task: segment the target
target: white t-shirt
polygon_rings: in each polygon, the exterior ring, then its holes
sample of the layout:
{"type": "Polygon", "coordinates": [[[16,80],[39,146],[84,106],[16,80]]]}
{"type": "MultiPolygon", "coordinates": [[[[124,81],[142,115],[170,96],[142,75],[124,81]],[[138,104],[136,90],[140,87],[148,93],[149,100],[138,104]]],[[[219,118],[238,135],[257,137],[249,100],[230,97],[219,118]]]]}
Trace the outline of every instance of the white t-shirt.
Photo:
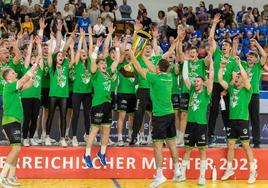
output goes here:
{"type": "Polygon", "coordinates": [[[109,23],[113,23],[111,22],[114,20],[114,14],[110,12],[103,12],[101,15],[101,16],[103,19],[104,20],[103,23],[104,26],[107,27],[111,24],[109,23]],[[110,19],[110,17],[113,18],[113,20],[110,19]],[[108,16],[109,14],[109,18],[108,16]]]}
{"type": "Polygon", "coordinates": [[[97,35],[104,34],[106,29],[104,25],[100,24],[102,25],[95,24],[97,25],[94,25],[93,29],[93,33],[97,35]]]}
{"type": "Polygon", "coordinates": [[[175,24],[175,19],[179,18],[178,17],[177,13],[174,11],[172,10],[168,12],[166,16],[167,20],[167,24],[166,22],[167,26],[168,26],[172,29],[176,29],[177,27],[175,24]]]}

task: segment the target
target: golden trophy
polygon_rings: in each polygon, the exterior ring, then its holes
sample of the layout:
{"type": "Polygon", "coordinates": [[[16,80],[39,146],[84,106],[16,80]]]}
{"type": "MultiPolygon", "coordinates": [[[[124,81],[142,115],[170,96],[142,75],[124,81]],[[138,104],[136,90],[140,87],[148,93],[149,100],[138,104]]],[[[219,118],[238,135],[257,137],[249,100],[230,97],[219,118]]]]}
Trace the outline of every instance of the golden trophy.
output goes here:
{"type": "MultiPolygon", "coordinates": [[[[142,30],[138,30],[140,31],[137,31],[132,41],[132,45],[131,47],[134,53],[135,57],[138,57],[142,52],[144,48],[148,42],[148,41],[152,39],[152,36],[148,33],[142,30]]],[[[134,68],[132,64],[132,62],[130,62],[126,65],[120,70],[122,74],[126,77],[134,77],[134,68]]]]}

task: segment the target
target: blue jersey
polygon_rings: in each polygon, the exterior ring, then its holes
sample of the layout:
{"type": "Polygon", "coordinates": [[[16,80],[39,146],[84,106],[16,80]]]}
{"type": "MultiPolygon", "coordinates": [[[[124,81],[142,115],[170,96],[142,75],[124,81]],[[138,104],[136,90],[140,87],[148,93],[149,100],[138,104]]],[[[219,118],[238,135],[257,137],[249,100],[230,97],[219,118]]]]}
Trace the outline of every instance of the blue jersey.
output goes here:
{"type": "Polygon", "coordinates": [[[224,28],[222,29],[217,29],[216,32],[216,36],[218,41],[222,41],[225,37],[226,33],[230,32],[229,31],[229,29],[224,28]]]}
{"type": "Polygon", "coordinates": [[[243,29],[244,34],[244,38],[248,38],[247,33],[250,32],[252,37],[253,35],[254,37],[254,34],[256,30],[257,29],[253,26],[244,26],[243,29]]]}
{"type": "Polygon", "coordinates": [[[82,17],[80,17],[77,22],[78,26],[78,29],[82,28],[87,34],[88,31],[88,27],[91,23],[91,22],[90,18],[85,19],[82,17]]]}
{"type": "Polygon", "coordinates": [[[239,34],[240,34],[240,30],[237,28],[235,29],[229,29],[230,36],[233,37],[239,34]]]}

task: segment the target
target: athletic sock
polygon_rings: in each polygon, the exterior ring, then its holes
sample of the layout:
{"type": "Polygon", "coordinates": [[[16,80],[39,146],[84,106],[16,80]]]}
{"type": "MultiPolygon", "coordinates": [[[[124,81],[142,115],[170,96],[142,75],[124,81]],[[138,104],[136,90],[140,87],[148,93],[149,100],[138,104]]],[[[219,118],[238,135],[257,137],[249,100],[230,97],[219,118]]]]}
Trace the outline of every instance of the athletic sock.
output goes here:
{"type": "Polygon", "coordinates": [[[232,170],[232,161],[227,161],[227,169],[225,170],[232,170]]]}
{"type": "Polygon", "coordinates": [[[157,177],[162,177],[163,176],[163,172],[162,168],[157,168],[157,177]]]}
{"type": "Polygon", "coordinates": [[[84,155],[89,156],[90,156],[91,152],[91,148],[88,148],[87,146],[86,150],[86,154],[84,155]]]}
{"type": "Polygon", "coordinates": [[[256,170],[256,167],[254,162],[250,162],[249,164],[250,166],[250,170],[251,172],[256,170]]]}
{"type": "Polygon", "coordinates": [[[10,165],[10,169],[8,177],[10,178],[15,176],[16,167],[12,165],[10,165]]]}
{"type": "Polygon", "coordinates": [[[105,145],[101,145],[101,154],[104,155],[105,155],[107,146],[105,145]]]}
{"type": "Polygon", "coordinates": [[[37,130],[36,130],[33,137],[36,138],[38,138],[39,137],[38,132],[37,130]]]}
{"type": "Polygon", "coordinates": [[[175,173],[180,167],[180,165],[177,161],[174,165],[174,167],[175,173]]]}
{"type": "Polygon", "coordinates": [[[200,169],[200,177],[205,177],[206,170],[207,166],[207,160],[205,159],[206,160],[201,160],[200,169]]]}
{"type": "Polygon", "coordinates": [[[182,169],[182,174],[185,178],[186,174],[186,170],[188,165],[189,165],[190,161],[188,160],[183,160],[182,162],[182,166],[181,171],[182,169]]]}
{"type": "Polygon", "coordinates": [[[7,177],[8,170],[10,169],[11,165],[6,162],[1,172],[1,175],[0,176],[4,178],[7,177]]]}
{"type": "Polygon", "coordinates": [[[128,138],[130,139],[133,131],[132,130],[128,130],[128,138]]]}
{"type": "Polygon", "coordinates": [[[122,141],[123,140],[122,135],[123,134],[118,134],[118,141],[122,141]]]}
{"type": "Polygon", "coordinates": [[[177,129],[176,131],[176,135],[179,139],[180,134],[180,130],[177,129]]]}
{"type": "Polygon", "coordinates": [[[66,127],[65,136],[66,137],[70,136],[69,135],[69,130],[71,129],[67,128],[66,127]]]}

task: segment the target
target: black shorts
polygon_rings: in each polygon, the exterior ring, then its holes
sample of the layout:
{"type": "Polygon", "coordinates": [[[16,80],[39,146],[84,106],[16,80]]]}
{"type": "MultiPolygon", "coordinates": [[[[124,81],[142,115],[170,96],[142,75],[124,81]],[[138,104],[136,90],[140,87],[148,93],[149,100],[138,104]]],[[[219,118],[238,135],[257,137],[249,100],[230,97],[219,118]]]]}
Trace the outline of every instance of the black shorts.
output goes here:
{"type": "Polygon", "coordinates": [[[230,120],[228,125],[226,133],[227,133],[227,138],[231,140],[234,139],[240,139],[242,141],[248,141],[249,139],[249,122],[244,120],[230,120]]]}
{"type": "Polygon", "coordinates": [[[147,111],[152,112],[152,104],[150,96],[150,90],[148,89],[143,88],[139,88],[137,91],[137,97],[135,110],[137,110],[141,108],[143,108],[143,109],[147,111]],[[145,106],[145,109],[144,108],[145,106]]]}
{"type": "Polygon", "coordinates": [[[72,98],[73,92],[70,91],[69,94],[69,96],[67,100],[67,107],[68,109],[72,109],[73,108],[72,103],[72,98]]]}
{"type": "Polygon", "coordinates": [[[181,111],[188,111],[189,98],[190,98],[189,94],[187,93],[182,93],[180,100],[180,104],[179,107],[181,111]]]}
{"type": "Polygon", "coordinates": [[[185,146],[188,147],[196,147],[194,146],[201,147],[207,147],[207,125],[205,124],[200,124],[188,122],[186,128],[185,134],[184,136],[185,146]]]}
{"type": "Polygon", "coordinates": [[[111,100],[112,110],[117,110],[117,94],[116,96],[115,92],[111,92],[111,94],[112,102],[111,100]]]}
{"type": "Polygon", "coordinates": [[[180,98],[179,94],[172,94],[171,100],[172,98],[173,109],[179,109],[180,105],[180,98]]]}
{"type": "Polygon", "coordinates": [[[42,88],[41,95],[41,105],[43,108],[48,109],[49,99],[49,88],[42,88]]]}
{"type": "Polygon", "coordinates": [[[118,93],[117,96],[117,110],[120,111],[125,111],[127,113],[133,113],[135,111],[136,99],[136,95],[134,94],[128,94],[118,93]]]}
{"type": "Polygon", "coordinates": [[[13,122],[5,125],[3,125],[3,130],[5,131],[6,135],[10,142],[10,145],[20,145],[21,143],[21,124],[17,122],[13,122]]]}
{"type": "Polygon", "coordinates": [[[152,124],[153,128],[152,133],[152,138],[154,141],[168,139],[172,139],[176,137],[175,119],[175,114],[168,114],[170,115],[158,116],[153,116],[152,119],[152,124]]]}
{"type": "Polygon", "coordinates": [[[92,107],[91,112],[91,117],[92,125],[94,126],[105,125],[111,125],[112,121],[112,112],[111,103],[110,103],[107,102],[100,105],[92,107]]]}

